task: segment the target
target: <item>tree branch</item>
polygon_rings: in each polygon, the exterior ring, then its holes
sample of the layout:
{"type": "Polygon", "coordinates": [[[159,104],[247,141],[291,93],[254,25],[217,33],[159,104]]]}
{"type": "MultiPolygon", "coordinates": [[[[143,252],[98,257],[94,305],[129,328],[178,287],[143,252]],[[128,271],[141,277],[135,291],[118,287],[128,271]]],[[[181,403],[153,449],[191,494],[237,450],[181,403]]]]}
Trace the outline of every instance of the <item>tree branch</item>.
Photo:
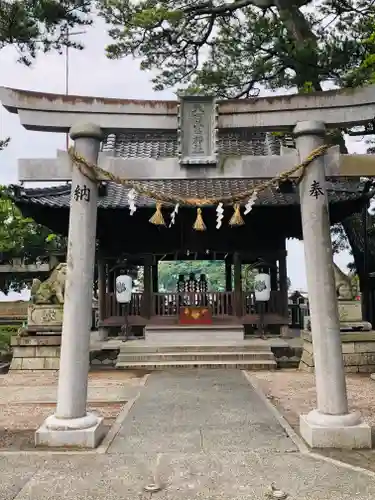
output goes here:
{"type": "MultiPolygon", "coordinates": [[[[218,6],[213,5],[212,1],[205,2],[197,5],[185,8],[182,11],[185,13],[193,13],[198,15],[203,14],[213,14],[220,15],[233,13],[235,11],[251,5],[255,6],[261,9],[266,9],[276,5],[277,0],[238,0],[230,3],[225,3],[218,6]]],[[[290,5],[298,8],[305,5],[311,1],[309,0],[293,0],[290,5]]]]}

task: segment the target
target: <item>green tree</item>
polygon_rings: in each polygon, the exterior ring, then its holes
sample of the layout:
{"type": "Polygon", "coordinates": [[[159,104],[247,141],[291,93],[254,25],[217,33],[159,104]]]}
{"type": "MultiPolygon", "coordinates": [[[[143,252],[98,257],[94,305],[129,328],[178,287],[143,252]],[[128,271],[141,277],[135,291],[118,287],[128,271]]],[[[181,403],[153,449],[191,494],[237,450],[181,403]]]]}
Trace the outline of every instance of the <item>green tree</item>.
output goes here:
{"type": "Polygon", "coordinates": [[[10,138],[7,138],[3,140],[0,139],[0,151],[1,151],[6,148],[10,141],[10,138]]]}
{"type": "Polygon", "coordinates": [[[86,0],[0,0],[0,50],[10,45],[14,46],[19,54],[19,61],[29,66],[35,58],[38,51],[48,52],[54,50],[60,52],[65,45],[79,49],[83,48],[82,44],[66,38],[68,28],[92,24],[89,14],[94,2],[86,0]]]}
{"type": "MultiPolygon", "coordinates": [[[[110,0],[100,2],[101,14],[111,27],[109,32],[114,42],[107,47],[108,57],[115,58],[131,55],[141,59],[141,69],[158,69],[154,82],[156,89],[179,85],[187,85],[195,91],[212,92],[222,97],[248,97],[258,92],[261,87],[275,88],[297,88],[304,92],[322,89],[322,82],[330,81],[340,86],[358,83],[357,67],[367,59],[372,48],[366,41],[372,36],[374,22],[375,6],[366,0],[323,1],[318,4],[309,0],[235,0],[231,2],[220,0],[192,0],[188,2],[181,0],[110,0]]],[[[360,83],[371,79],[372,72],[363,68],[360,83]]]]}
{"type": "MultiPolygon", "coordinates": [[[[225,265],[224,261],[202,261],[186,260],[188,261],[164,262],[160,262],[158,268],[159,288],[161,291],[172,292],[176,292],[176,285],[180,274],[187,276],[193,272],[197,278],[201,274],[205,274],[208,282],[209,291],[225,291],[225,265]]],[[[253,289],[254,274],[254,269],[250,264],[242,265],[242,282],[244,291],[253,289]]],[[[290,286],[290,281],[288,277],[288,289],[290,286]]],[[[232,284],[233,282],[233,266],[232,268],[232,284]]]]}
{"type": "MultiPolygon", "coordinates": [[[[0,187],[0,262],[3,264],[11,264],[13,258],[19,258],[25,264],[33,264],[38,260],[42,261],[47,259],[50,255],[58,253],[65,253],[66,249],[66,238],[54,234],[47,228],[35,223],[32,219],[24,217],[8,196],[8,188],[4,187],[0,187]]],[[[0,275],[0,290],[6,293],[11,289],[17,291],[30,284],[32,277],[19,272],[14,274],[0,275]]]]}
{"type": "Polygon", "coordinates": [[[185,260],[187,261],[165,262],[160,262],[158,267],[159,281],[159,288],[161,291],[172,292],[176,291],[176,286],[179,274],[183,274],[186,276],[193,272],[197,278],[201,274],[206,274],[209,288],[209,290],[225,291],[225,267],[223,261],[205,261],[185,260]]]}
{"type": "MultiPolygon", "coordinates": [[[[375,4],[366,0],[323,0],[318,3],[308,0],[192,0],[188,2],[181,0],[107,0],[99,3],[101,14],[110,27],[109,32],[113,42],[106,48],[109,58],[119,58],[130,55],[139,59],[142,70],[157,70],[153,82],[156,90],[179,86],[190,92],[211,93],[223,98],[237,98],[257,96],[261,89],[293,89],[303,92],[322,91],[328,82],[331,87],[352,87],[373,81],[374,35],[375,4]]],[[[344,220],[343,227],[350,244],[358,273],[363,279],[363,225],[359,214],[344,220]]],[[[342,131],[331,131],[329,139],[332,143],[339,144],[342,154],[347,152],[342,131]]],[[[371,238],[369,248],[371,256],[370,269],[375,271],[375,238],[371,238]]]]}

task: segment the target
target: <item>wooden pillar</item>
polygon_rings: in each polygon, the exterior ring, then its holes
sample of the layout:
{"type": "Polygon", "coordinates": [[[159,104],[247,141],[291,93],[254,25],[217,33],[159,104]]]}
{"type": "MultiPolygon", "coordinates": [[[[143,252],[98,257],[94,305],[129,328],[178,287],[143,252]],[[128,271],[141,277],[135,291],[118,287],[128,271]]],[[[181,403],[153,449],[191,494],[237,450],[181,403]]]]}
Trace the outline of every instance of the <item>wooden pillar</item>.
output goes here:
{"type": "Polygon", "coordinates": [[[286,262],[287,252],[286,250],[279,256],[279,280],[280,292],[282,303],[282,307],[281,309],[283,317],[288,317],[288,286],[287,267],[286,262]]]}
{"type": "Polygon", "coordinates": [[[150,318],[151,314],[152,302],[152,256],[147,254],[144,258],[144,274],[143,278],[144,282],[144,287],[142,301],[142,316],[146,318],[150,318]]]}
{"type": "Polygon", "coordinates": [[[159,289],[158,278],[158,262],[155,263],[157,264],[153,264],[152,267],[152,290],[154,293],[158,293],[159,289]]]}
{"type": "Polygon", "coordinates": [[[225,290],[228,291],[232,291],[232,265],[230,257],[225,260],[225,290]]]}
{"type": "Polygon", "coordinates": [[[278,289],[277,269],[277,260],[273,260],[269,263],[274,265],[274,267],[270,267],[271,289],[273,291],[277,291],[278,289]]]}
{"type": "Polygon", "coordinates": [[[106,314],[106,271],[104,259],[99,256],[97,265],[98,269],[98,305],[99,321],[105,320],[106,314]]]}
{"type": "Polygon", "coordinates": [[[236,316],[242,316],[243,307],[242,300],[242,286],[241,263],[241,259],[240,255],[237,251],[233,256],[234,272],[234,312],[236,316]]]}
{"type": "Polygon", "coordinates": [[[110,315],[110,311],[107,311],[106,307],[107,285],[107,267],[103,258],[99,254],[97,263],[98,281],[98,322],[99,320],[98,336],[99,340],[106,340],[108,337],[109,330],[101,325],[101,323],[106,317],[110,315]]]}
{"type": "Polygon", "coordinates": [[[114,293],[115,291],[115,275],[114,271],[109,272],[109,269],[113,268],[114,263],[113,261],[108,264],[108,292],[110,293],[114,293]]]}

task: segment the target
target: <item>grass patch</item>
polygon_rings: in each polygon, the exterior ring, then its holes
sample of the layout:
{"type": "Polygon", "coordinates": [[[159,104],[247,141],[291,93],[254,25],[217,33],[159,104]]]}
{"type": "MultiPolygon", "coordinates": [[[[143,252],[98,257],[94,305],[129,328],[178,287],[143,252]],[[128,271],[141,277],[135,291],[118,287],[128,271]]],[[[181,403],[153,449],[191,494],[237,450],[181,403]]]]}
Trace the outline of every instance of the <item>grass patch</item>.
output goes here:
{"type": "Polygon", "coordinates": [[[9,351],[11,347],[11,336],[17,334],[17,333],[20,326],[18,325],[0,325],[0,350],[5,351],[9,351]]]}

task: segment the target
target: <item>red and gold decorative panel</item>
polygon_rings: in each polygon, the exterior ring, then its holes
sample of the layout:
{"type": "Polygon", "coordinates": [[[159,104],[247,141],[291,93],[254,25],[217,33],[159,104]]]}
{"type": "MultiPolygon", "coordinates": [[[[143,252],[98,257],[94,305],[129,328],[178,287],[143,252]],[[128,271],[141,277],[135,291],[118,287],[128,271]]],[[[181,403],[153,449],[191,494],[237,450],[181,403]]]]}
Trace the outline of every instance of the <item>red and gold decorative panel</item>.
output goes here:
{"type": "Polygon", "coordinates": [[[179,322],[180,324],[191,325],[197,324],[198,325],[212,325],[212,314],[211,309],[207,307],[195,306],[197,307],[190,306],[180,307],[179,322]]]}

